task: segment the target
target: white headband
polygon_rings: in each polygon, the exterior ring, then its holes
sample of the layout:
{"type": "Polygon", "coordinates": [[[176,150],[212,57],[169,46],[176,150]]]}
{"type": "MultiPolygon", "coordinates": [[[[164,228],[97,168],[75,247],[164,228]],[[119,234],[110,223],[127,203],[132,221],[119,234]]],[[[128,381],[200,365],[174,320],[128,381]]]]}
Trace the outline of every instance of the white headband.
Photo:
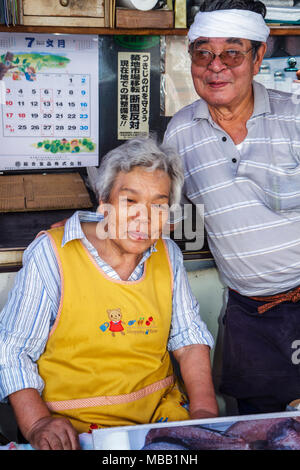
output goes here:
{"type": "Polygon", "coordinates": [[[270,32],[261,14],[246,10],[232,9],[226,10],[218,10],[207,12],[198,12],[195,17],[194,21],[189,30],[188,35],[189,41],[192,42],[199,37],[231,37],[240,38],[264,42],[266,42],[270,32]]]}

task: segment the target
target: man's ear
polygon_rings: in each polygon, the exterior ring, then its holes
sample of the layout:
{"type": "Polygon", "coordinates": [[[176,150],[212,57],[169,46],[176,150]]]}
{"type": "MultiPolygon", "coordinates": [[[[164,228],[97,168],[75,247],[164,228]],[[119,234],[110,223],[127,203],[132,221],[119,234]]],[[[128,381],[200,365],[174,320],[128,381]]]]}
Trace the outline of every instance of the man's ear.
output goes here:
{"type": "Polygon", "coordinates": [[[260,69],[260,67],[264,57],[267,50],[267,44],[264,42],[263,42],[256,52],[256,55],[254,63],[254,75],[258,74],[260,69]]]}

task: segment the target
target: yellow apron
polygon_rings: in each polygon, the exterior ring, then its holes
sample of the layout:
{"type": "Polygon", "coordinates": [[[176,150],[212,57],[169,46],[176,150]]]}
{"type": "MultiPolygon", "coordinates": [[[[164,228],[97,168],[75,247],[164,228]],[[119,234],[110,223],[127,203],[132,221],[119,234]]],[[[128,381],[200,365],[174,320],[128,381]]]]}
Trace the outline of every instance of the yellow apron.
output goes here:
{"type": "Polygon", "coordinates": [[[132,282],[113,280],[106,275],[96,263],[80,240],[73,240],[62,247],[63,227],[47,231],[55,250],[60,269],[62,295],[56,320],[50,332],[45,350],[38,362],[39,373],[46,384],[42,396],[53,416],[66,416],[79,432],[87,432],[90,428],[139,424],[161,421],[173,421],[189,419],[189,415],[184,406],[185,398],[178,388],[167,347],[172,311],[172,286],[173,276],[166,246],[162,240],[157,241],[157,250],[146,261],[142,278],[132,282]]]}

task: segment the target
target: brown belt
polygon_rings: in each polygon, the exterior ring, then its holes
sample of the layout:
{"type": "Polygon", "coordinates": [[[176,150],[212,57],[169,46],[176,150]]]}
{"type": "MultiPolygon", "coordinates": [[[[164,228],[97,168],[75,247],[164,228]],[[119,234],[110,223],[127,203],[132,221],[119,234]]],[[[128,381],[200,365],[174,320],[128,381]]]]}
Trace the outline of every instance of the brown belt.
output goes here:
{"type": "Polygon", "coordinates": [[[258,301],[266,302],[266,303],[258,307],[258,313],[262,314],[273,307],[285,301],[288,301],[296,303],[300,300],[300,286],[298,286],[298,287],[290,291],[270,296],[258,297],[249,297],[252,299],[258,301]]]}

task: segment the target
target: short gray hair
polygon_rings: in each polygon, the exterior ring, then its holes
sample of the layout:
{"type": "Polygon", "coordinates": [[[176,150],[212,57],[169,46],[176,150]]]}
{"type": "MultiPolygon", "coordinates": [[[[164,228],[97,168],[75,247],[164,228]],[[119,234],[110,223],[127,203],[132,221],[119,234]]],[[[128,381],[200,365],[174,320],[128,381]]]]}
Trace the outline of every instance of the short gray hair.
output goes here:
{"type": "Polygon", "coordinates": [[[169,176],[171,181],[171,185],[169,205],[180,204],[182,186],[184,181],[183,171],[181,158],[173,148],[163,144],[159,144],[153,136],[146,138],[136,138],[128,140],[123,144],[107,153],[103,158],[100,164],[98,171],[97,181],[95,181],[95,187],[98,198],[104,202],[108,202],[113,185],[118,173],[122,171],[126,173],[130,172],[135,166],[144,167],[150,171],[154,171],[158,169],[165,171],[169,176]]]}

